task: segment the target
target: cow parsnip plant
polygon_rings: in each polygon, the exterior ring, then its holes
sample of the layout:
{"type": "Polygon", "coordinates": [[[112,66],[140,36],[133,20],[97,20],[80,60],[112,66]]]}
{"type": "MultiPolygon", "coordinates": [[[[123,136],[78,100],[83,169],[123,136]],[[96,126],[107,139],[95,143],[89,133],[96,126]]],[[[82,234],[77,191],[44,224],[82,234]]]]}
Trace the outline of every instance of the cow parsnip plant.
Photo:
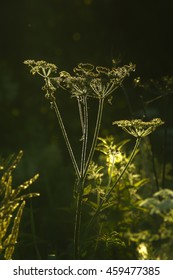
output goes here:
{"type": "MultiPolygon", "coordinates": [[[[27,66],[28,65],[32,74],[37,74],[43,78],[44,82],[43,91],[45,92],[45,96],[48,100],[57,117],[74,168],[76,176],[76,181],[74,193],[74,197],[76,201],[76,213],[74,235],[74,258],[77,259],[81,258],[83,254],[82,250],[81,221],[84,198],[89,189],[86,189],[89,173],[91,177],[91,172],[92,168],[98,176],[97,180],[101,180],[97,167],[91,164],[95,150],[97,144],[105,101],[121,86],[125,78],[129,76],[135,69],[135,65],[131,64],[120,67],[116,67],[108,68],[101,66],[94,67],[92,64],[86,63],[80,63],[73,70],[73,75],[65,71],[60,71],[57,75],[57,68],[54,64],[48,63],[42,60],[40,61],[28,60],[24,62],[27,66]],[[79,163],[76,159],[77,158],[71,145],[61,113],[58,106],[58,97],[55,92],[60,90],[64,90],[70,92],[72,97],[75,98],[78,106],[79,119],[82,137],[81,138],[81,155],[79,163]],[[98,106],[96,116],[96,121],[92,126],[92,130],[90,119],[89,100],[94,98],[98,102],[98,106]],[[94,131],[93,135],[89,132],[94,131]]],[[[109,176],[107,191],[103,193],[99,199],[86,228],[84,236],[89,232],[91,227],[105,208],[110,202],[113,193],[125,174],[127,170],[131,165],[134,158],[138,150],[141,139],[151,133],[155,128],[164,123],[159,119],[155,119],[150,122],[145,122],[141,120],[124,121],[114,122],[136,138],[136,142],[132,152],[127,161],[115,176],[112,175],[114,170],[114,162],[111,166],[111,160],[115,161],[118,160],[118,155],[113,153],[109,165],[109,176]]]]}
{"type": "Polygon", "coordinates": [[[20,161],[24,152],[20,151],[17,156],[12,156],[9,161],[1,160],[0,167],[1,176],[0,181],[0,254],[1,258],[8,260],[11,259],[17,242],[18,235],[20,223],[24,207],[27,199],[40,195],[37,193],[31,193],[23,194],[23,190],[24,191],[32,184],[33,184],[38,177],[38,173],[33,177],[17,187],[12,187],[13,181],[12,173],[15,169],[20,161]]]}

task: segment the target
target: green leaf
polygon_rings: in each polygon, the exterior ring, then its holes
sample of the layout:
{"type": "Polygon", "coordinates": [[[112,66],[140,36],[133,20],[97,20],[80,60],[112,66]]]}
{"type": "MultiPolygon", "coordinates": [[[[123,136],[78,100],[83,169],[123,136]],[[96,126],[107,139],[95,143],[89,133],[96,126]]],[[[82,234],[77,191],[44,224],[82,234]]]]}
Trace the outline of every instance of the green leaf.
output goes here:
{"type": "Polygon", "coordinates": [[[144,185],[150,181],[149,179],[145,178],[140,180],[134,184],[134,187],[139,187],[144,185]]]}

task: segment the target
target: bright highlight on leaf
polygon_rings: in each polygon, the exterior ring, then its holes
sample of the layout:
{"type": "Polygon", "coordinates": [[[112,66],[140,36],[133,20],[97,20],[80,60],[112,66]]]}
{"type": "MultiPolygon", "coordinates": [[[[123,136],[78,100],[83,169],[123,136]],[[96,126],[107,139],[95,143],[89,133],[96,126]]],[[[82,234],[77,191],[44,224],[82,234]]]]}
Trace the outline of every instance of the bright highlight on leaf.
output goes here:
{"type": "Polygon", "coordinates": [[[17,241],[20,223],[26,199],[38,196],[40,195],[37,193],[33,193],[23,194],[22,192],[26,190],[31,184],[35,182],[39,175],[37,174],[32,178],[15,188],[12,187],[12,173],[15,169],[20,161],[24,152],[20,151],[17,156],[12,159],[9,167],[4,166],[1,168],[4,172],[1,177],[0,182],[0,255],[4,255],[4,259],[11,260],[17,241]]]}

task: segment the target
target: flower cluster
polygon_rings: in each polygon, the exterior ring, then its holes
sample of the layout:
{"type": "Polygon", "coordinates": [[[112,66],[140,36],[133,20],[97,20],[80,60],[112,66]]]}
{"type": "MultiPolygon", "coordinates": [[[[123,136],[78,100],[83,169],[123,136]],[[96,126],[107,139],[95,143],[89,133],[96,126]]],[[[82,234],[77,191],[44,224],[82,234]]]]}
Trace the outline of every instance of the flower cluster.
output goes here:
{"type": "Polygon", "coordinates": [[[55,65],[51,63],[47,63],[46,61],[42,60],[38,61],[32,60],[28,60],[24,61],[24,64],[28,65],[31,69],[30,71],[33,75],[37,73],[38,74],[44,77],[46,76],[47,78],[51,73],[55,73],[57,72],[57,68],[56,65],[55,65]]]}
{"type": "Polygon", "coordinates": [[[30,72],[34,75],[37,73],[39,75],[44,78],[45,83],[43,87],[42,88],[43,91],[46,92],[45,97],[50,100],[50,102],[54,101],[55,100],[54,93],[56,90],[56,89],[52,83],[50,75],[52,74],[50,73],[56,73],[57,71],[57,66],[51,63],[47,63],[46,61],[42,60],[38,61],[32,60],[27,60],[23,62],[31,68],[30,72]]]}
{"type": "Polygon", "coordinates": [[[156,118],[151,121],[147,122],[142,121],[141,119],[130,120],[126,120],[116,121],[112,123],[115,124],[122,128],[125,131],[135,137],[138,138],[144,137],[148,135],[152,132],[159,126],[165,123],[159,118],[156,118]]]}
{"type": "Polygon", "coordinates": [[[60,71],[58,77],[52,77],[51,74],[57,72],[57,68],[56,65],[47,62],[43,60],[38,61],[32,60],[27,60],[23,62],[31,68],[30,72],[33,74],[38,74],[44,78],[46,82],[46,88],[44,87],[42,89],[48,91],[50,86],[50,91],[54,93],[55,89],[54,86],[62,88],[67,90],[71,92],[72,96],[79,97],[88,95],[87,96],[101,99],[107,97],[121,85],[125,77],[129,76],[132,71],[135,71],[135,66],[131,63],[122,67],[112,68],[108,68],[100,66],[95,67],[91,64],[87,63],[79,63],[73,70],[74,74],[72,75],[65,71],[60,71]]]}
{"type": "Polygon", "coordinates": [[[95,67],[91,64],[85,63],[87,64],[81,63],[77,65],[73,70],[76,75],[72,76],[67,72],[63,71],[59,73],[59,77],[54,79],[59,86],[68,90],[72,93],[73,96],[79,96],[86,95],[91,97],[100,98],[104,98],[111,94],[115,90],[120,86],[126,76],[129,76],[131,72],[135,70],[135,66],[131,63],[122,67],[114,68],[114,67],[110,69],[105,67],[99,66],[95,67]]]}

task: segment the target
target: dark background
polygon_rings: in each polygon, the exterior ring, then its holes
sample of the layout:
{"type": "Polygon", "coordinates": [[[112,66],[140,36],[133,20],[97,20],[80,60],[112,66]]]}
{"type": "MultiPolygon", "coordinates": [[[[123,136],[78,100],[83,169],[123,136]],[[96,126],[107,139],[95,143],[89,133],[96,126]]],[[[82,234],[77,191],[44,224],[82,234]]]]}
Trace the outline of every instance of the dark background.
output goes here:
{"type": "MultiPolygon", "coordinates": [[[[67,252],[72,236],[74,215],[69,209],[72,202],[72,193],[74,176],[71,164],[63,143],[61,134],[54,115],[45,99],[41,90],[42,82],[38,77],[31,76],[27,68],[22,62],[26,59],[45,60],[56,64],[60,70],[72,71],[73,67],[80,62],[86,62],[111,67],[113,59],[118,59],[122,65],[132,62],[136,64],[136,71],[128,80],[126,87],[135,116],[142,117],[141,105],[138,91],[132,87],[132,80],[140,75],[144,80],[151,78],[160,79],[160,77],[173,74],[172,62],[173,38],[172,34],[173,22],[173,0],[167,0],[62,0],[20,0],[13,1],[5,0],[1,6],[0,13],[0,138],[0,154],[5,157],[12,153],[17,153],[21,148],[24,152],[24,157],[17,170],[14,183],[18,184],[39,172],[40,178],[37,183],[30,188],[41,193],[41,197],[32,200],[34,209],[36,240],[42,258],[47,258],[48,254],[55,250],[63,258],[63,250],[67,252]]],[[[171,147],[173,133],[172,124],[172,96],[170,96],[166,103],[163,97],[153,104],[148,110],[149,117],[161,117],[167,121],[168,133],[167,139],[168,143],[167,162],[172,159],[173,151],[171,147]]],[[[120,96],[115,97],[112,105],[106,105],[101,133],[114,133],[111,122],[123,118],[129,118],[130,114],[121,91],[120,96]]],[[[15,258],[38,258],[39,254],[33,244],[33,232],[30,221],[30,202],[24,214],[29,219],[22,224],[21,238],[15,258]]],[[[78,144],[74,141],[78,135],[76,131],[77,127],[71,104],[62,93],[60,105],[66,123],[70,125],[68,129],[74,146],[78,144]]],[[[149,91],[144,98],[151,99],[156,96],[149,91]]]]}

